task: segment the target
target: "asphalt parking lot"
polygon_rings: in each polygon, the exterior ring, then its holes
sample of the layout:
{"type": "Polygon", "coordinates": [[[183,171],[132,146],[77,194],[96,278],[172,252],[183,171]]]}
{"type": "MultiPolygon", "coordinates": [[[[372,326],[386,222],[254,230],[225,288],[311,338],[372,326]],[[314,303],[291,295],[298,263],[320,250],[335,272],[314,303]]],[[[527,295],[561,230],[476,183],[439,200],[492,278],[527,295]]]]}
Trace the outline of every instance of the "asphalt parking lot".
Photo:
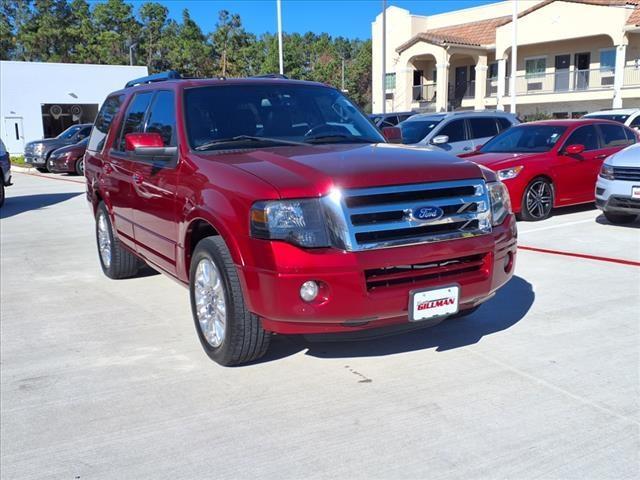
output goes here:
{"type": "Polygon", "coordinates": [[[1,476],[6,479],[53,478],[360,478],[637,478],[640,473],[640,227],[609,226],[596,209],[572,207],[541,223],[520,223],[520,245],[546,251],[520,250],[515,278],[492,300],[467,319],[447,321],[435,327],[388,338],[354,343],[311,343],[291,337],[278,337],[263,362],[229,369],[216,365],[201,351],[190,314],[187,290],[159,274],[125,281],[110,281],[99,271],[92,220],[83,192],[85,187],[71,176],[44,177],[16,173],[1,214],[1,399],[1,476]],[[590,258],[555,254],[547,250],[598,257],[590,258]]]}

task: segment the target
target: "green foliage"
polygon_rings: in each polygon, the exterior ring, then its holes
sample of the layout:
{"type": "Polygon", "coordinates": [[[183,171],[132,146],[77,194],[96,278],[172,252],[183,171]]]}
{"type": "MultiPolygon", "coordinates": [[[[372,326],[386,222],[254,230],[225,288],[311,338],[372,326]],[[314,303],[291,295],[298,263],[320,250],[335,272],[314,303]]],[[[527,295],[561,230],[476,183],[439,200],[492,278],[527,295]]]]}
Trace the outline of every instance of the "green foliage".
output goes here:
{"type": "MultiPolygon", "coordinates": [[[[129,64],[129,48],[134,45],[134,63],[147,66],[151,73],[173,69],[185,76],[223,76],[232,77],[274,73],[279,72],[278,40],[276,35],[268,33],[257,36],[244,30],[240,16],[221,9],[213,32],[205,34],[184,9],[180,23],[169,19],[167,7],[157,2],[140,3],[136,12],[133,5],[123,0],[110,0],[88,4],[87,0],[0,0],[0,59],[13,60],[110,64],[129,64]]],[[[370,110],[371,98],[371,42],[308,32],[302,35],[297,33],[284,35],[284,72],[290,78],[323,82],[343,89],[342,69],[344,64],[344,86],[353,100],[366,110],[370,110]]]]}

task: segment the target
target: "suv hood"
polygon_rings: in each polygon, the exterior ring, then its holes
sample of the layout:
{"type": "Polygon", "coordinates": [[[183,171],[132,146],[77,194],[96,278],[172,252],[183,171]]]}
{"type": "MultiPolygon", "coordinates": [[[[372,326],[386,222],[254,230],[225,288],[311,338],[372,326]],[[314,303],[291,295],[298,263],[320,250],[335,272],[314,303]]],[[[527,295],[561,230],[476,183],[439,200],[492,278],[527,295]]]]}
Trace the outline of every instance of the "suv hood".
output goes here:
{"type": "Polygon", "coordinates": [[[31,147],[35,147],[36,145],[41,144],[47,147],[51,147],[62,146],[70,144],[72,142],[69,140],[53,138],[49,138],[47,139],[43,139],[27,143],[27,146],[31,147]]]}
{"type": "Polygon", "coordinates": [[[332,187],[355,188],[422,183],[441,181],[483,178],[483,173],[479,167],[470,162],[445,153],[433,152],[389,144],[351,145],[331,145],[279,147],[238,152],[221,153],[212,157],[207,155],[208,160],[223,161],[262,179],[276,188],[282,198],[293,198],[325,195],[332,187]]]}
{"type": "Polygon", "coordinates": [[[625,167],[631,167],[640,168],[640,160],[638,157],[640,154],[640,144],[636,144],[626,148],[612,155],[605,160],[605,163],[612,166],[625,167]]]}

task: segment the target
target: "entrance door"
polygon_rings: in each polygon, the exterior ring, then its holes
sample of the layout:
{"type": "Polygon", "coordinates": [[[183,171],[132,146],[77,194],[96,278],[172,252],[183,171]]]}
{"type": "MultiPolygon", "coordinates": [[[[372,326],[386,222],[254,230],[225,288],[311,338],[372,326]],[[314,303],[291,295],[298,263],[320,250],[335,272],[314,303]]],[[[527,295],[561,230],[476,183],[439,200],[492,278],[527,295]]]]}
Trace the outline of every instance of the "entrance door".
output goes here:
{"type": "Polygon", "coordinates": [[[422,90],[422,88],[424,73],[422,70],[413,70],[413,100],[423,100],[424,96],[422,90]]]}
{"type": "Polygon", "coordinates": [[[570,65],[570,55],[557,55],[555,58],[555,91],[568,91],[570,84],[570,75],[569,71],[570,65]]]}
{"type": "Polygon", "coordinates": [[[575,58],[574,63],[576,71],[575,84],[575,90],[585,90],[589,88],[589,79],[590,57],[590,52],[582,53],[575,54],[575,58]]]}
{"type": "Polygon", "coordinates": [[[461,105],[462,99],[464,97],[467,87],[467,79],[468,81],[467,72],[468,68],[465,66],[461,67],[456,67],[455,72],[453,103],[455,109],[461,105]]]}
{"type": "Polygon", "coordinates": [[[4,121],[5,133],[4,143],[7,151],[12,154],[24,154],[24,138],[22,117],[5,117],[4,121]]]}

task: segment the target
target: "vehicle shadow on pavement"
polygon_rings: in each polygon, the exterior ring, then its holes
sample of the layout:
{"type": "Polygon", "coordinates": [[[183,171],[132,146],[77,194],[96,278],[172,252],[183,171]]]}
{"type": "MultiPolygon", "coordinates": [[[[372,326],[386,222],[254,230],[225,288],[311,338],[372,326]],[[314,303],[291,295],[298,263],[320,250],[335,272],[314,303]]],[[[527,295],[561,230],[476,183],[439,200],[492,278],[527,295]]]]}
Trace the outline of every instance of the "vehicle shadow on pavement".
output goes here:
{"type": "Polygon", "coordinates": [[[477,343],[484,337],[507,329],[523,319],[535,301],[535,294],[530,283],[515,275],[504,287],[497,292],[496,296],[467,317],[446,320],[432,327],[420,328],[413,327],[410,331],[402,331],[368,340],[346,341],[326,341],[316,342],[311,339],[300,336],[275,336],[267,355],[255,363],[272,361],[292,355],[306,349],[306,355],[322,358],[345,358],[381,356],[433,348],[439,352],[466,346],[477,343]]]}
{"type": "Polygon", "coordinates": [[[631,223],[627,224],[614,224],[608,221],[605,216],[601,213],[595,220],[597,224],[625,228],[640,229],[640,217],[637,217],[635,221],[631,223]]]}
{"type": "Polygon", "coordinates": [[[40,209],[60,203],[83,194],[83,192],[66,192],[64,193],[38,194],[37,195],[7,196],[4,204],[0,210],[0,219],[9,218],[28,211],[40,209]]]}

